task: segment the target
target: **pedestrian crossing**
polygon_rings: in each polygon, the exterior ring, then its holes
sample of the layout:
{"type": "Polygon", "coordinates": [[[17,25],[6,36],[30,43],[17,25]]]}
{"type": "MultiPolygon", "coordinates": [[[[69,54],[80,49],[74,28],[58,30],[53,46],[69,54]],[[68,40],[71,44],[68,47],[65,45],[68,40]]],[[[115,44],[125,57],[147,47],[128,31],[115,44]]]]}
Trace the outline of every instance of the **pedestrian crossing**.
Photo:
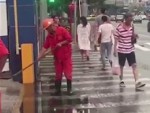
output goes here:
{"type": "Polygon", "coordinates": [[[118,75],[112,75],[111,69],[108,63],[106,72],[101,70],[102,65],[100,61],[99,62],[100,55],[99,57],[99,52],[91,52],[90,55],[90,61],[82,61],[80,55],[78,51],[74,51],[73,56],[73,90],[75,94],[72,96],[67,96],[65,92],[66,92],[66,82],[65,77],[63,77],[62,84],[62,92],[63,92],[62,96],[51,96],[50,94],[54,92],[54,77],[55,75],[53,63],[53,57],[51,56],[46,57],[40,64],[40,73],[39,84],[40,88],[38,91],[38,101],[42,107],[41,108],[42,113],[149,113],[150,107],[149,109],[150,101],[149,99],[150,95],[150,90],[149,92],[150,84],[150,78],[148,78],[148,75],[140,76],[140,80],[145,83],[146,83],[146,87],[140,90],[135,90],[135,85],[134,78],[132,74],[132,70],[130,68],[126,67],[124,71],[124,79],[126,86],[125,88],[120,88],[119,85],[119,79],[118,75]]]}

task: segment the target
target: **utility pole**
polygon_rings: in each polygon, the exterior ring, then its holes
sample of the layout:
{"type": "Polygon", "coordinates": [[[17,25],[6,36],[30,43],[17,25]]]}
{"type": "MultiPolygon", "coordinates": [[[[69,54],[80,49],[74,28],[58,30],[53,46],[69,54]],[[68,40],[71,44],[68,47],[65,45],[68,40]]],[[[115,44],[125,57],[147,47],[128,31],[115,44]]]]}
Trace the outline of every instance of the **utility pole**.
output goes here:
{"type": "Polygon", "coordinates": [[[76,35],[77,29],[76,31],[77,27],[77,0],[72,0],[72,2],[69,6],[69,15],[70,21],[69,19],[70,24],[72,37],[74,38],[74,42],[76,43],[76,35]]]}
{"type": "Polygon", "coordinates": [[[87,0],[82,0],[81,9],[81,15],[87,17],[88,15],[88,9],[87,0]]]}
{"type": "Polygon", "coordinates": [[[74,34],[75,44],[77,40],[76,33],[77,35],[77,0],[74,0],[75,7],[74,14],[74,34]]]}

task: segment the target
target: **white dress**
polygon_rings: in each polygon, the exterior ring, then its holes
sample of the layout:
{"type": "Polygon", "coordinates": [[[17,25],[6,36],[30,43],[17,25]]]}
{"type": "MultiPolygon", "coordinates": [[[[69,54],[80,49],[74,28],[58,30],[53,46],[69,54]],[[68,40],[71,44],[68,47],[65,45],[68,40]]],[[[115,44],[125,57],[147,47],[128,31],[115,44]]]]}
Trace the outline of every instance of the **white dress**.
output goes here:
{"type": "Polygon", "coordinates": [[[89,23],[85,26],[87,27],[83,27],[82,23],[81,25],[80,23],[77,28],[78,42],[79,48],[82,50],[91,50],[90,43],[90,35],[91,27],[89,23]]]}

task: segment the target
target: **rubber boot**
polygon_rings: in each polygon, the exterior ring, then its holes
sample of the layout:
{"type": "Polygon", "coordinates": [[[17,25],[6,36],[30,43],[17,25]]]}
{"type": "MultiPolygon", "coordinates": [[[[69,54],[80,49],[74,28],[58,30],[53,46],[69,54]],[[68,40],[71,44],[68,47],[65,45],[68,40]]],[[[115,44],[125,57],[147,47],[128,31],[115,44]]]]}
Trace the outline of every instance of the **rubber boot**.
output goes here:
{"type": "Polygon", "coordinates": [[[73,96],[72,87],[72,81],[71,80],[67,80],[67,95],[71,96],[72,94],[73,96]]]}
{"type": "Polygon", "coordinates": [[[61,81],[55,81],[55,92],[51,95],[56,96],[60,96],[61,94],[61,81]]]}

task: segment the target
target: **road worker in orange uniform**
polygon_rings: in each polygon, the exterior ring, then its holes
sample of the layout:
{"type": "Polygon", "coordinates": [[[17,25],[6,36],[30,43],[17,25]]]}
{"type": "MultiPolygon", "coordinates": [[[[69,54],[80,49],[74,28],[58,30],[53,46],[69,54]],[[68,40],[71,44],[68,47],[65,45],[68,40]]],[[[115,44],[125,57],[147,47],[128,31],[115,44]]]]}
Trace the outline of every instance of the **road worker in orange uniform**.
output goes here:
{"type": "Polygon", "coordinates": [[[54,95],[61,95],[61,84],[63,72],[67,80],[67,93],[68,95],[72,95],[72,57],[72,50],[71,46],[72,38],[68,31],[64,28],[60,26],[59,26],[55,23],[53,19],[45,19],[43,22],[43,28],[48,31],[48,36],[47,36],[43,47],[39,55],[38,60],[39,60],[44,57],[46,53],[49,48],[51,49],[51,52],[54,56],[54,62],[56,74],[55,79],[55,85],[56,93],[55,91],[54,95]]]}

